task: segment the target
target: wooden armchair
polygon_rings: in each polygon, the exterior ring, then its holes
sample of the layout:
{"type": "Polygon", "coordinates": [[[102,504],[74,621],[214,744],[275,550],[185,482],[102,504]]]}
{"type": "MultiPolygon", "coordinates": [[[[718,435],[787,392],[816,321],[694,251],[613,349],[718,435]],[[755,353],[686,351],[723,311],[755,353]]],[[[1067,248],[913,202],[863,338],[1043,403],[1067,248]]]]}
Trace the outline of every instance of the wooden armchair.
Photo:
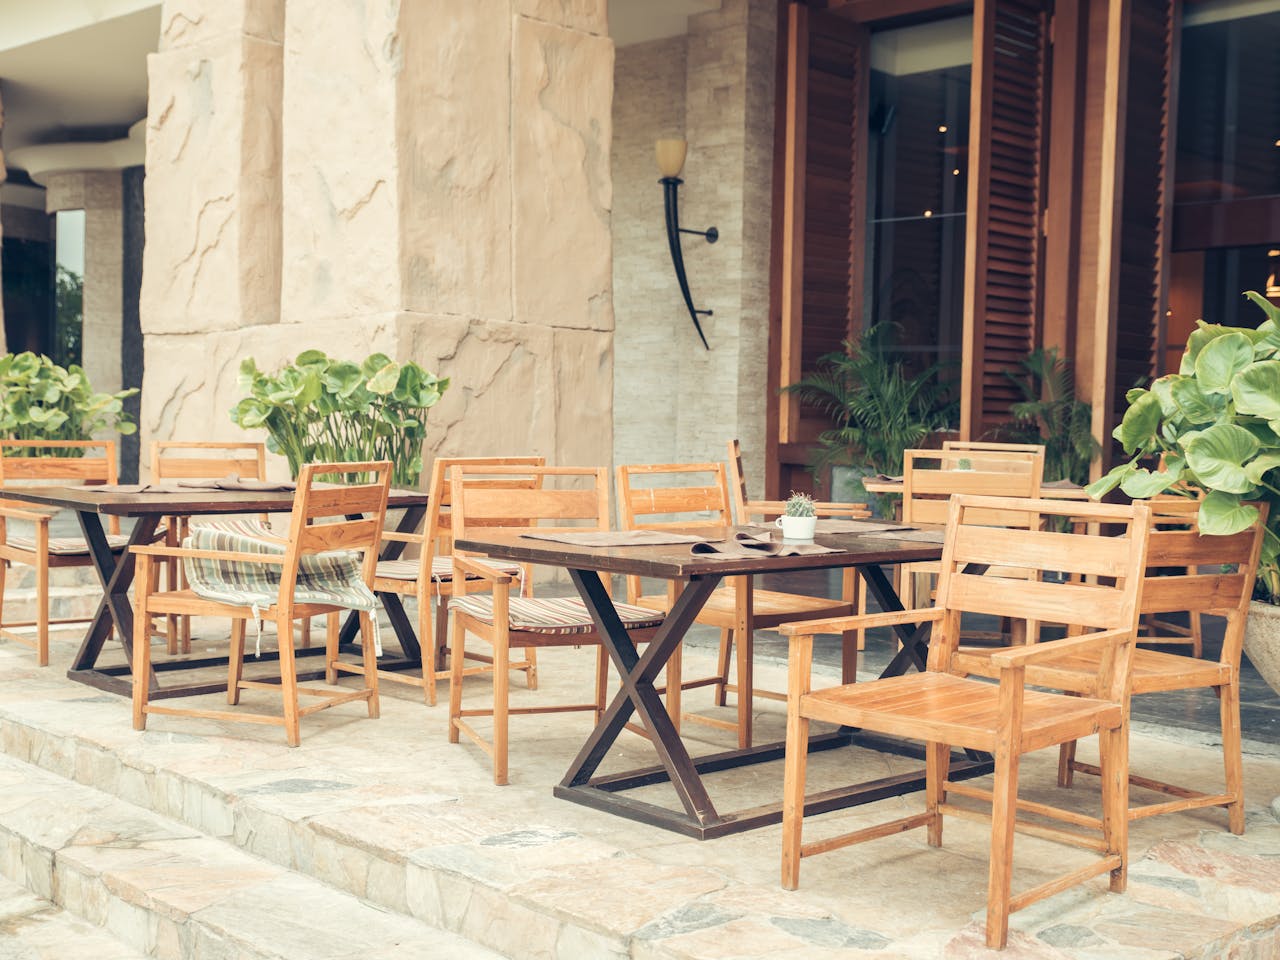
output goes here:
{"type": "MultiPolygon", "coordinates": [[[[371,589],[390,485],[391,463],[306,465],[299,476],[287,539],[266,535],[251,539],[222,528],[193,528],[193,547],[133,547],[138,556],[132,672],[134,729],[145,730],[147,715],[158,714],[283,725],[289,746],[300,745],[300,717],[343,703],[365,700],[370,718],[379,716],[376,659],[375,597],[371,589]],[[173,707],[150,701],[150,618],[159,615],[204,615],[231,619],[232,631],[227,693],[228,704],[237,705],[243,689],[266,690],[283,698],[283,714],[173,707]],[[298,687],[292,626],[294,620],[334,614],[349,609],[359,609],[365,683],[359,690],[342,692],[298,687]],[[277,623],[280,683],[243,680],[244,622],[267,618],[277,623]],[[185,560],[192,588],[155,590],[152,565],[172,557],[185,560]],[[352,472],[374,474],[373,482],[347,486],[317,485],[317,477],[352,472]],[[299,695],[319,698],[319,702],[301,708],[299,695]],[[319,523],[324,518],[364,516],[319,523]],[[199,548],[207,540],[214,548],[199,548]]],[[[330,658],[336,657],[337,631],[330,631],[330,658]]]]}
{"type": "MultiPolygon", "coordinates": [[[[418,559],[380,561],[376,566],[374,590],[416,597],[419,641],[422,653],[422,675],[418,677],[395,671],[380,671],[381,679],[421,686],[429,706],[437,703],[437,681],[451,677],[444,663],[448,616],[447,601],[453,594],[452,534],[450,509],[452,499],[449,472],[454,465],[472,469],[493,466],[545,466],[545,458],[540,456],[521,457],[438,457],[433,461],[428,490],[428,504],[423,533],[382,532],[383,541],[399,541],[420,546],[418,559]],[[436,605],[434,622],[432,616],[433,597],[436,605]]],[[[537,688],[536,648],[529,647],[524,660],[509,664],[511,670],[524,670],[530,690],[537,688]]],[[[530,595],[531,581],[519,563],[493,562],[494,570],[521,578],[524,596],[530,595]]],[[[363,667],[338,661],[331,664],[333,669],[359,673],[363,667]]],[[[486,589],[486,584],[476,577],[469,577],[475,592],[486,589]]],[[[468,657],[490,663],[492,658],[472,652],[468,657]]],[[[467,674],[484,672],[484,668],[463,672],[467,674]]],[[[532,487],[536,478],[527,478],[526,483],[532,487]]]]}
{"type": "MultiPolygon", "coordinates": [[[[265,480],[265,445],[260,442],[229,443],[194,441],[152,441],[150,457],[150,472],[153,481],[202,479],[209,480],[232,476],[243,479],[265,480]]],[[[169,654],[189,653],[191,648],[190,617],[172,615],[165,618],[164,634],[169,654]]],[[[178,547],[189,533],[189,517],[165,517],[165,544],[171,547],[178,547]]],[[[157,566],[165,571],[166,583],[171,587],[184,587],[181,563],[174,557],[157,566]]]]}
{"type": "MultiPolygon", "coordinates": [[[[1259,504],[1260,519],[1251,529],[1228,537],[1200,535],[1196,523],[1198,500],[1149,500],[1153,522],[1140,609],[1145,616],[1181,611],[1226,617],[1226,627],[1222,651],[1215,661],[1138,647],[1133,651],[1130,694],[1135,696],[1166,691],[1211,688],[1219,699],[1225,790],[1212,792],[1130,774],[1130,785],[1163,794],[1170,799],[1129,807],[1129,820],[1172,812],[1221,806],[1227,808],[1230,831],[1240,835],[1244,830],[1244,804],[1241,747],[1239,671],[1244,630],[1265,531],[1267,504],[1259,504]],[[1189,571],[1182,575],[1156,575],[1157,568],[1182,567],[1189,571]]],[[[1099,653],[1083,651],[1045,666],[1028,668],[1027,682],[1073,690],[1099,670],[1099,653]]],[[[1070,786],[1076,771],[1100,775],[1098,765],[1076,761],[1074,740],[1060,746],[1059,785],[1070,786]]],[[[960,650],[956,663],[991,676],[983,650],[960,650]]]]}
{"type": "MultiPolygon", "coordinates": [[[[753,636],[755,629],[772,629],[783,623],[844,615],[854,612],[856,580],[852,571],[845,572],[842,596],[837,599],[756,589],[751,576],[726,577],[727,584],[715,590],[698,615],[697,621],[721,629],[720,658],[715,676],[668,684],[666,695],[675,722],[680,722],[679,690],[711,685],[716,688],[716,705],[724,705],[729,669],[729,651],[736,648],[737,720],[733,722],[686,713],[683,718],[737,732],[739,748],[752,746],[752,695],[783,700],[785,696],[753,688],[753,636]]],[[[695,464],[624,465],[617,468],[617,489],[621,529],[685,529],[702,527],[717,534],[732,523],[725,467],[720,463],[695,464]],[[638,486],[635,481],[640,477],[659,486],[638,486]],[[683,480],[684,486],[660,485],[683,480]],[[696,483],[698,477],[711,479],[696,483]]],[[[664,594],[644,595],[640,577],[627,577],[628,603],[666,613],[675,601],[673,583],[664,594]]],[[[844,639],[848,646],[854,643],[852,633],[844,639]]]]}
{"type": "MultiPolygon", "coordinates": [[[[598,719],[605,707],[608,657],[590,615],[580,598],[538,598],[512,595],[513,576],[480,557],[455,550],[450,611],[452,616],[449,741],[456,744],[462,732],[491,755],[495,785],[508,783],[509,718],[513,715],[591,710],[598,719]],[[583,645],[597,647],[596,679],[593,702],[512,708],[509,703],[510,652],[514,649],[583,645]],[[462,675],[468,635],[486,644],[492,654],[492,706],[462,709],[462,675]],[[477,716],[493,717],[492,742],[486,741],[468,719],[477,716]],[[472,593],[473,586],[491,591],[484,594],[472,593]]],[[[544,533],[556,530],[601,531],[609,529],[608,480],[605,468],[549,467],[474,467],[455,465],[450,469],[452,534],[455,543],[472,533],[501,528],[537,528],[544,533]],[[578,483],[577,488],[549,487],[544,483],[578,483]]],[[[649,641],[664,617],[654,611],[625,604],[614,605],[635,642],[649,641]]]]}
{"type": "MultiPolygon", "coordinates": [[[[50,523],[56,512],[16,501],[3,499],[0,491],[0,637],[35,648],[39,667],[49,665],[49,625],[61,625],[88,622],[83,618],[50,618],[50,594],[49,573],[51,569],[92,566],[89,547],[82,537],[51,537],[50,523]],[[4,618],[4,592],[7,570],[17,563],[35,568],[35,620],[6,622],[4,618]],[[33,535],[17,534],[8,527],[11,520],[34,524],[33,535]],[[34,638],[28,631],[35,627],[34,638]]],[[[113,441],[0,440],[0,489],[7,482],[69,483],[90,485],[117,482],[116,448],[113,441]],[[68,451],[68,455],[49,455],[52,450],[68,451]]],[[[108,543],[114,551],[124,550],[129,537],[121,535],[118,517],[109,518],[108,543]]]]}
{"type": "Polygon", "coordinates": [[[991,844],[987,901],[986,943],[992,948],[1006,945],[1009,913],[1102,873],[1109,873],[1112,891],[1125,889],[1127,861],[1128,742],[1126,692],[1141,594],[1150,518],[1150,508],[1141,503],[1128,507],[957,495],[948,504],[947,534],[934,608],[858,617],[868,626],[913,622],[934,623],[926,672],[819,690],[811,688],[812,633],[849,629],[854,618],[787,625],[781,631],[791,637],[781,884],[788,889],[797,888],[801,858],[924,826],[931,846],[941,846],[944,815],[991,820],[991,844]],[[814,720],[926,741],[926,810],[840,836],[801,843],[809,727],[814,720]],[[1102,814],[1098,819],[1017,798],[1020,755],[1094,734],[1098,734],[1103,779],[1102,814]],[[1085,616],[1099,632],[989,653],[987,659],[999,683],[970,678],[956,657],[961,615],[972,612],[1048,622],[1085,616]],[[1015,828],[1101,853],[1096,862],[1011,896],[1013,837],[1015,828]],[[1030,670],[1043,664],[1047,668],[1084,651],[1098,651],[1097,665],[1078,697],[1028,689],[1030,670]],[[999,513],[1080,516],[1123,528],[1123,535],[1113,537],[1018,528],[1017,523],[990,525],[999,513]],[[994,753],[994,785],[990,791],[947,779],[952,746],[994,753]],[[1010,578],[995,573],[995,564],[1108,578],[1111,585],[1010,578]],[[990,812],[950,801],[952,795],[990,802],[990,812]],[[1022,820],[1022,813],[1064,821],[1071,829],[1022,820]],[[1100,840],[1084,830],[1101,831],[1100,840]]]}

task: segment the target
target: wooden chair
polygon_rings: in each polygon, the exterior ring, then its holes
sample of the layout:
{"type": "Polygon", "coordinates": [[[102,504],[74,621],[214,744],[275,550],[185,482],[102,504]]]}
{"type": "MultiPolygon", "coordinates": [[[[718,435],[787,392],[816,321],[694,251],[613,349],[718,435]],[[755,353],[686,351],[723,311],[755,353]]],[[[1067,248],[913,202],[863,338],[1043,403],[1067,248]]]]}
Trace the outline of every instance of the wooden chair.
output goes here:
{"type": "MultiPolygon", "coordinates": [[[[84,618],[50,618],[49,569],[93,566],[88,546],[82,537],[51,537],[50,523],[56,512],[0,498],[0,636],[35,648],[39,667],[49,665],[49,625],[62,625],[89,622],[84,618]],[[5,623],[3,612],[6,575],[11,564],[25,564],[35,569],[35,620],[5,623]],[[33,535],[16,534],[7,527],[11,520],[34,524],[33,535]],[[34,638],[28,631],[35,627],[34,638]]],[[[117,461],[114,441],[2,440],[0,451],[19,451],[18,455],[0,457],[0,489],[7,482],[72,483],[90,485],[117,482],[117,461]],[[69,455],[49,455],[51,450],[76,451],[69,455]]],[[[113,551],[124,550],[129,538],[120,534],[119,518],[109,518],[108,541],[113,551]]]]}
{"type": "MultiPolygon", "coordinates": [[[[289,746],[300,745],[300,717],[343,703],[365,700],[371,719],[379,714],[376,660],[376,636],[372,610],[377,606],[371,588],[390,484],[391,463],[305,465],[299,475],[287,539],[264,535],[255,542],[255,552],[158,546],[133,548],[138,555],[132,671],[134,729],[144,730],[149,713],[283,725],[289,746]],[[150,702],[150,617],[169,614],[224,617],[232,621],[227,697],[229,705],[237,705],[241,689],[260,689],[279,693],[283,702],[283,715],[175,707],[150,702]],[[359,608],[365,683],[359,690],[339,692],[298,687],[292,621],[359,608]],[[209,599],[190,589],[153,590],[152,565],[171,557],[227,564],[227,582],[236,586],[222,599],[209,599]],[[278,684],[243,679],[244,622],[262,617],[277,623],[280,679],[278,684]],[[360,554],[358,574],[340,583],[335,582],[333,550],[360,554]],[[317,477],[351,472],[374,474],[373,482],[348,486],[316,485],[317,477]],[[320,698],[318,702],[300,709],[299,695],[320,698]],[[363,515],[361,519],[316,523],[320,519],[363,515]],[[259,592],[274,593],[273,601],[247,598],[259,592]],[[330,554],[321,561],[313,555],[330,554]]],[[[234,537],[210,527],[206,537],[234,537]]],[[[336,648],[336,631],[330,632],[329,644],[336,648]]]]}
{"type": "MultiPolygon", "coordinates": [[[[1151,615],[1183,610],[1226,617],[1224,643],[1219,657],[1213,661],[1139,647],[1133,652],[1130,695],[1202,688],[1212,689],[1219,699],[1225,790],[1212,793],[1131,774],[1130,785],[1165,794],[1172,800],[1129,807],[1129,820],[1185,810],[1222,806],[1228,809],[1229,830],[1237,835],[1245,831],[1240,716],[1240,662],[1244,630],[1264,537],[1267,504],[1258,504],[1261,516],[1253,528],[1232,536],[1201,536],[1196,523],[1198,500],[1150,500],[1153,520],[1141,606],[1141,613],[1151,615]],[[1173,576],[1152,574],[1160,567],[1185,567],[1189,573],[1173,576]],[[1235,570],[1224,574],[1224,566],[1235,570]]],[[[1079,678],[1062,674],[1092,675],[1098,669],[1098,654],[1082,652],[1055,662],[1051,668],[1029,668],[1028,682],[1071,689],[1080,687],[1079,678]]],[[[1059,784],[1070,787],[1075,771],[1099,775],[1099,766],[1075,760],[1075,741],[1060,746],[1059,784]]],[[[957,661],[973,665],[973,656],[982,657],[981,651],[962,651],[957,661]]]]}
{"type": "MultiPolygon", "coordinates": [[[[265,444],[257,442],[152,441],[150,463],[151,479],[156,482],[167,480],[209,480],[232,476],[242,479],[266,480],[265,444]]],[[[163,633],[170,654],[189,653],[191,648],[190,616],[167,616],[163,633]]],[[[164,519],[166,546],[178,547],[189,533],[189,517],[173,516],[164,519]]],[[[182,578],[182,566],[175,557],[155,566],[164,570],[167,584],[181,588],[187,586],[182,578]]]]}
{"type": "MultiPolygon", "coordinates": [[[[437,703],[437,681],[449,678],[451,672],[444,667],[448,615],[447,601],[453,594],[452,530],[450,513],[451,493],[449,470],[456,465],[472,469],[491,466],[545,466],[545,458],[540,456],[522,457],[438,457],[433,462],[428,489],[428,510],[424,523],[424,532],[406,534],[384,531],[382,539],[420,545],[420,556],[416,559],[381,561],[376,566],[374,590],[416,597],[418,614],[418,636],[422,653],[422,674],[419,678],[397,671],[380,671],[381,679],[422,686],[428,706],[437,703]],[[432,613],[433,597],[436,608],[433,622],[432,613]]],[[[511,670],[524,670],[530,690],[537,687],[536,649],[530,647],[524,661],[510,664],[511,670]]],[[[531,579],[519,564],[494,562],[494,568],[502,573],[520,577],[523,585],[522,595],[530,596],[531,579]]],[[[362,666],[337,662],[332,665],[337,670],[359,673],[362,666]]],[[[472,577],[474,591],[485,589],[484,583],[472,577]]],[[[469,657],[491,663],[491,658],[473,652],[469,657]]],[[[471,670],[463,673],[478,673],[484,670],[471,670]]]]}
{"type": "MultiPolygon", "coordinates": [[[[948,516],[948,498],[954,494],[1033,498],[1039,497],[1043,471],[1044,449],[1040,447],[1032,451],[983,451],[980,460],[973,458],[973,451],[951,450],[905,450],[902,507],[902,521],[907,525],[944,523],[948,516]]],[[[905,608],[919,606],[921,598],[917,596],[924,578],[935,576],[940,568],[935,562],[902,565],[900,594],[905,608]]],[[[1017,519],[1021,526],[1039,523],[1038,518],[1027,516],[1016,519],[1005,513],[998,515],[1005,520],[1017,519]]],[[[1038,627],[1033,622],[1026,625],[1034,638],[1038,627]]],[[[927,588],[922,597],[927,601],[927,588]]]]}
{"type": "MultiPolygon", "coordinates": [[[[496,569],[492,561],[454,549],[451,609],[452,614],[449,742],[457,743],[462,732],[492,756],[494,784],[503,786],[508,780],[509,719],[512,715],[592,710],[598,720],[605,708],[608,658],[589,613],[580,598],[539,598],[511,595],[512,575],[496,569]],[[595,645],[598,654],[593,702],[512,708],[509,703],[510,650],[522,648],[595,645]],[[463,709],[461,704],[463,668],[468,634],[484,642],[492,650],[492,707],[463,709]],[[492,743],[485,740],[467,718],[490,715],[493,720],[492,743]],[[471,592],[473,585],[491,591],[481,596],[471,592]]],[[[557,530],[602,531],[609,529],[608,479],[605,468],[479,466],[455,465],[450,468],[452,533],[455,544],[471,531],[490,532],[496,527],[537,528],[544,533],[557,530]],[[545,481],[580,484],[577,488],[545,486],[545,481]]],[[[664,619],[660,613],[625,604],[617,604],[618,614],[636,642],[647,642],[664,619]]]]}
{"type": "MultiPolygon", "coordinates": [[[[720,656],[715,676],[668,684],[666,695],[675,720],[680,717],[680,690],[714,685],[717,705],[726,704],[725,689],[738,690],[736,723],[687,713],[684,718],[737,732],[739,748],[752,745],[752,695],[742,696],[743,690],[766,699],[785,700],[785,695],[754,689],[752,655],[754,630],[775,628],[782,623],[850,614],[854,611],[856,582],[853,570],[844,571],[842,598],[815,597],[755,588],[751,576],[731,577],[711,595],[696,620],[721,629],[720,656]],[[727,683],[730,649],[736,649],[736,688],[727,683]]],[[[617,490],[621,529],[703,529],[719,535],[732,521],[725,467],[720,463],[695,464],[624,465],[617,468],[617,490]],[[687,485],[636,487],[634,480],[640,477],[660,483],[683,480],[687,485]],[[696,477],[711,478],[701,486],[694,483],[696,477]]],[[[627,577],[628,603],[666,613],[675,601],[675,584],[670,584],[665,594],[644,595],[640,577],[627,577]]],[[[856,660],[854,634],[845,635],[847,668],[856,660]]]]}
{"type": "Polygon", "coordinates": [[[1009,913],[1102,873],[1109,873],[1112,891],[1125,889],[1127,861],[1127,682],[1141,593],[1151,511],[1141,502],[1128,507],[957,495],[948,504],[947,532],[935,608],[857,617],[866,627],[911,622],[934,623],[926,672],[819,690],[811,689],[812,633],[848,629],[853,619],[786,625],[781,631],[791,637],[781,885],[796,889],[801,858],[924,826],[931,846],[941,846],[944,815],[991,820],[991,844],[987,901],[986,942],[990,948],[1006,945],[1009,913]],[[926,741],[926,810],[836,837],[801,843],[809,725],[815,720],[926,741]],[[1017,799],[1020,755],[1098,733],[1104,786],[1101,819],[1017,799]],[[1087,612],[1090,627],[1100,632],[989,653],[987,661],[998,676],[998,685],[967,677],[956,656],[961,615],[972,612],[1046,621],[1087,612]],[[1100,860],[1012,896],[1011,883],[1014,830],[1018,829],[1099,852],[1100,860]],[[1083,697],[1028,690],[1029,671],[1086,650],[1102,651],[1083,697]],[[1086,515],[1096,522],[1123,526],[1123,535],[1114,537],[1018,528],[1017,514],[1086,515]],[[993,789],[947,780],[952,746],[994,753],[993,789]],[[1111,579],[1111,584],[1040,581],[969,572],[969,564],[1061,571],[1111,579]],[[1074,829],[1023,821],[1023,813],[1064,821],[1074,829]],[[953,795],[990,802],[990,812],[949,800],[953,795]],[[993,513],[1012,516],[993,529],[993,513]],[[1084,830],[1100,830],[1100,840],[1084,830]]]}

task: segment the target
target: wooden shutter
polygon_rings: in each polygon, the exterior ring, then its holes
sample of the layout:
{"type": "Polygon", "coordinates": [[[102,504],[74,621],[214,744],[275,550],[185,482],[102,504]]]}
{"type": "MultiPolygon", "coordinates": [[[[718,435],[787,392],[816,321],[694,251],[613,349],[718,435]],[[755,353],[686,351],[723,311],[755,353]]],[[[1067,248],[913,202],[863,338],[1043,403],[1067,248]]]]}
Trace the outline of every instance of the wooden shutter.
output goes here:
{"type": "Polygon", "coordinates": [[[1110,419],[1103,431],[1107,437],[1127,406],[1124,394],[1137,383],[1147,384],[1163,362],[1163,338],[1172,211],[1172,154],[1175,129],[1173,117],[1175,10],[1176,0],[1134,0],[1129,12],[1122,193],[1116,211],[1120,218],[1119,257],[1116,281],[1114,359],[1110,419]]]}
{"type": "Polygon", "coordinates": [[[969,153],[970,163],[967,224],[961,435],[977,439],[1009,418],[1009,408],[1021,395],[1004,374],[1033,348],[1042,293],[1039,275],[1042,252],[1041,216],[1045,134],[1044,102],[1049,19],[1044,0],[976,0],[969,153]]]}
{"type": "MultiPolygon", "coordinates": [[[[780,385],[792,384],[824,354],[840,349],[841,342],[861,328],[866,179],[869,30],[858,24],[793,3],[788,12],[781,284],[780,385]]],[[[784,392],[779,398],[779,441],[786,444],[810,440],[828,424],[824,416],[809,417],[795,398],[784,392]]]]}

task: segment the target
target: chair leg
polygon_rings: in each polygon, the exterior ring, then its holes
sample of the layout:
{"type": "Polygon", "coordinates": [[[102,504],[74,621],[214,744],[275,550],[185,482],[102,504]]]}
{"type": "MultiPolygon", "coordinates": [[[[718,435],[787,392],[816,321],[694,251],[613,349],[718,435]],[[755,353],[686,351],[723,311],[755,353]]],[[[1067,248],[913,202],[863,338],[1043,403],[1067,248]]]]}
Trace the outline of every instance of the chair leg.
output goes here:
{"type": "Polygon", "coordinates": [[[739,635],[737,645],[736,668],[737,690],[737,725],[739,749],[745,749],[751,746],[753,733],[752,729],[754,696],[753,657],[753,637],[751,629],[743,629],[739,635]]]}
{"type": "MultiPolygon", "coordinates": [[[[181,649],[183,653],[191,653],[191,617],[187,615],[178,616],[178,627],[181,649]]],[[[185,589],[189,586],[185,572],[185,568],[181,563],[177,563],[177,575],[176,582],[178,589],[185,589]]],[[[182,517],[179,521],[181,526],[178,544],[189,534],[190,524],[188,519],[182,517]]]]}
{"type": "Polygon", "coordinates": [[[229,705],[238,705],[240,697],[240,684],[243,673],[243,667],[246,621],[239,619],[233,619],[231,625],[228,676],[227,701],[229,705]]]}
{"type": "Polygon", "coordinates": [[[797,890],[800,867],[808,743],[810,721],[799,714],[798,704],[789,703],[784,768],[782,887],[788,890],[797,890]]]}
{"type": "Polygon", "coordinates": [[[608,654],[603,645],[598,645],[596,656],[595,701],[594,721],[598,724],[601,720],[606,707],[609,661],[608,654]]]}
{"type": "MultiPolygon", "coordinates": [[[[438,650],[443,642],[443,634],[439,631],[438,622],[433,625],[432,604],[432,595],[429,588],[419,582],[417,599],[418,621],[418,634],[420,647],[422,679],[425,702],[430,706],[435,706],[437,701],[436,677],[438,656],[438,650]]],[[[438,606],[444,607],[442,597],[438,606]]]]}
{"type": "Polygon", "coordinates": [[[1235,681],[1230,681],[1219,688],[1225,782],[1226,791],[1233,799],[1228,806],[1229,828],[1233,834],[1240,835],[1244,833],[1245,827],[1240,717],[1240,700],[1239,687],[1235,681]]]}
{"type": "Polygon", "coordinates": [[[673,725],[678,732],[681,728],[682,710],[682,660],[683,648],[682,644],[677,644],[665,667],[667,710],[673,725]]]}
{"type": "Polygon", "coordinates": [[[1099,751],[1102,786],[1102,807],[1103,832],[1107,853],[1120,856],[1121,864],[1110,872],[1110,890],[1117,893],[1124,892],[1127,884],[1129,805],[1128,722],[1113,730],[1104,730],[1099,732],[1099,751]]]}
{"type": "MultiPolygon", "coordinates": [[[[36,565],[37,579],[36,597],[37,609],[37,666],[48,666],[49,660],[49,609],[50,605],[49,586],[49,570],[47,562],[41,562],[36,565]]],[[[42,555],[47,556],[47,543],[42,555]]]]}
{"type": "Polygon", "coordinates": [[[300,646],[304,649],[310,648],[311,644],[311,617],[301,619],[300,632],[300,646]]]}
{"type": "Polygon", "coordinates": [[[1059,787],[1069,788],[1073,785],[1076,750],[1076,741],[1069,741],[1060,744],[1059,750],[1058,774],[1057,778],[1059,787]]]}
{"type": "Polygon", "coordinates": [[[720,637],[717,661],[717,682],[714,686],[715,706],[725,706],[727,698],[726,691],[732,645],[732,631],[724,627],[720,632],[720,637]]]}
{"type": "Polygon", "coordinates": [[[1189,613],[1189,629],[1192,642],[1192,655],[1198,658],[1203,657],[1202,627],[1202,618],[1199,612],[1193,611],[1189,613]]]}
{"type": "Polygon", "coordinates": [[[8,569],[10,564],[8,560],[0,560],[0,629],[4,629],[4,607],[5,593],[8,569]]]}
{"type": "Polygon", "coordinates": [[[528,690],[535,691],[538,689],[538,680],[537,653],[536,648],[528,648],[525,652],[525,659],[526,665],[524,668],[526,675],[526,682],[528,690]]]}
{"type": "Polygon", "coordinates": [[[447,727],[448,742],[459,743],[459,730],[457,726],[461,709],[462,677],[463,664],[465,653],[465,631],[462,625],[460,614],[454,614],[450,637],[450,675],[449,698],[449,721],[447,727]]]}
{"type": "Polygon", "coordinates": [[[931,817],[927,829],[929,845],[939,848],[942,844],[943,826],[944,819],[938,807],[946,800],[946,784],[949,772],[950,756],[950,744],[930,742],[926,746],[926,798],[927,810],[931,817]]]}
{"type": "Polygon", "coordinates": [[[338,681],[338,671],[336,665],[339,659],[340,653],[339,635],[340,629],[340,619],[338,614],[327,614],[326,619],[325,650],[325,682],[329,685],[336,685],[338,681]]]}
{"type": "Polygon", "coordinates": [[[295,747],[300,745],[300,724],[295,655],[293,640],[292,619],[281,614],[277,620],[279,660],[285,732],[289,746],[295,747]]]}
{"type": "Polygon", "coordinates": [[[1015,820],[1020,756],[1007,744],[999,744],[995,759],[986,931],[986,946],[999,950],[1007,944],[1015,820]]]}
{"type": "Polygon", "coordinates": [[[148,568],[152,560],[148,557],[142,557],[139,562],[141,578],[137,580],[138,586],[135,604],[134,632],[131,670],[132,674],[132,717],[134,729],[140,731],[146,728],[146,707],[149,696],[151,622],[147,610],[148,592],[146,588],[148,568]]]}
{"type": "Polygon", "coordinates": [[[435,632],[432,641],[431,655],[436,671],[445,670],[446,662],[448,624],[449,619],[447,597],[442,594],[437,594],[436,601],[435,632]]]}
{"type": "MultiPolygon", "coordinates": [[[[380,700],[378,684],[378,670],[376,649],[374,640],[372,614],[362,610],[359,615],[361,635],[362,657],[364,672],[365,689],[369,690],[368,705],[368,717],[373,718],[380,718],[380,700]]],[[[328,634],[336,653],[338,630],[332,629],[328,634]]],[[[330,618],[336,619],[337,614],[330,614],[330,618]]]]}
{"type": "Polygon", "coordinates": [[[507,785],[508,779],[510,664],[510,653],[505,635],[494,639],[493,648],[493,776],[495,785],[507,785]]]}

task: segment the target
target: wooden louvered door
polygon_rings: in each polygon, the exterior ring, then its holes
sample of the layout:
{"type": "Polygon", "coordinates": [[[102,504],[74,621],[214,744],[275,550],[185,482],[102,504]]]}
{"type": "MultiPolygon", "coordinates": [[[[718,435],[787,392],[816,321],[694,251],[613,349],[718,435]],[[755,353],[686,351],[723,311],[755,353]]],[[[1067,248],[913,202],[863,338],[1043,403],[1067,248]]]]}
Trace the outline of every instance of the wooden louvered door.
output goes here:
{"type": "MultiPolygon", "coordinates": [[[[774,353],[780,366],[778,381],[783,387],[814,368],[820,355],[841,349],[842,341],[858,332],[862,321],[862,284],[866,183],[868,69],[868,32],[865,26],[794,3],[788,11],[781,243],[780,348],[774,353]]],[[[791,395],[784,392],[779,397],[778,439],[781,444],[800,444],[812,440],[829,422],[820,412],[807,410],[791,395]]]]}
{"type": "Polygon", "coordinates": [[[1004,372],[1016,366],[1038,340],[1037,322],[1041,304],[1043,177],[1047,131],[1045,113],[1049,26],[1049,0],[976,0],[969,153],[970,163],[967,222],[961,436],[978,439],[1009,418],[1009,406],[1022,397],[1004,372]]]}
{"type": "Polygon", "coordinates": [[[1167,298],[1168,256],[1172,214],[1173,91],[1176,0],[1133,0],[1128,13],[1128,52],[1123,137],[1123,184],[1117,212],[1121,226],[1118,241],[1118,263],[1112,280],[1115,285],[1114,314],[1115,339],[1109,417],[1101,432],[1108,437],[1127,407],[1126,391],[1162,373],[1164,317],[1167,298]]]}

